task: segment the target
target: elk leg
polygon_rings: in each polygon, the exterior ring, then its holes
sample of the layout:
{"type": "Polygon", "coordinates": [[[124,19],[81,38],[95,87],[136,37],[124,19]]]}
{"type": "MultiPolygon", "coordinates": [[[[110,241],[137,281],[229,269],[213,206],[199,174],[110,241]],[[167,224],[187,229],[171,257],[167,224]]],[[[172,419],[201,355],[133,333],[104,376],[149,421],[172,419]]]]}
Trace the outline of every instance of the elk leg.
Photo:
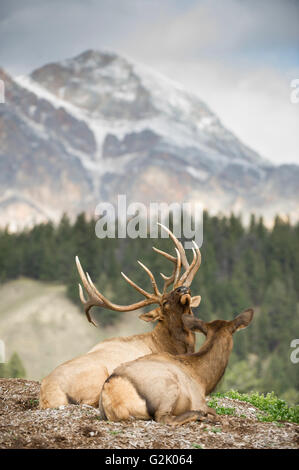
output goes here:
{"type": "Polygon", "coordinates": [[[179,426],[185,424],[189,422],[200,421],[204,420],[206,413],[202,411],[191,410],[186,412],[185,412],[177,416],[166,414],[162,415],[158,413],[155,417],[156,421],[162,424],[169,424],[173,426],[179,426]]]}
{"type": "Polygon", "coordinates": [[[197,410],[200,410],[205,413],[206,416],[210,415],[210,420],[212,421],[216,421],[218,417],[217,412],[212,408],[207,405],[205,399],[203,399],[195,405],[197,410]]]}
{"type": "Polygon", "coordinates": [[[212,422],[216,422],[218,421],[218,417],[217,412],[213,408],[206,406],[205,409],[205,413],[208,415],[210,415],[210,418],[209,418],[212,422]]]}

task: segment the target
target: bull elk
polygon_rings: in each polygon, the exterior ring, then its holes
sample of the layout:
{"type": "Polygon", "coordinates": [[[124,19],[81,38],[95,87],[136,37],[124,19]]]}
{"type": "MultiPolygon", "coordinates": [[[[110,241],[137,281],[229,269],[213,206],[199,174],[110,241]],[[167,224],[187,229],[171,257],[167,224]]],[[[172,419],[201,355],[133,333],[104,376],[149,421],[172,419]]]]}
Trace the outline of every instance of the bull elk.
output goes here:
{"type": "Polygon", "coordinates": [[[198,352],[190,354],[182,354],[175,356],[168,353],[153,354],[119,366],[106,381],[102,389],[99,406],[102,418],[117,421],[125,420],[131,417],[146,420],[154,418],[157,422],[174,425],[181,425],[192,421],[201,420],[209,414],[216,416],[215,411],[207,406],[205,398],[215,388],[225,371],[233,344],[233,334],[240,329],[248,326],[253,317],[253,309],[248,309],[231,321],[218,320],[206,322],[189,315],[184,315],[183,320],[186,327],[192,331],[202,332],[206,336],[206,340],[198,352]]]}
{"type": "Polygon", "coordinates": [[[159,291],[156,281],[151,271],[139,261],[139,263],[151,280],[154,293],[149,293],[137,285],[124,274],[122,275],[126,281],[145,297],[144,300],[125,306],[112,303],[95,287],[88,273],[85,274],[77,256],[76,262],[80,277],[89,297],[85,299],[81,285],[79,283],[79,293],[89,322],[94,323],[90,315],[90,309],[95,306],[123,312],[134,311],[146,306],[156,304],[156,308],[139,316],[143,320],[149,322],[157,321],[155,328],[148,333],[128,337],[112,338],[99,343],[87,353],[61,364],[42,380],[40,395],[40,405],[42,409],[55,407],[72,403],[78,404],[82,403],[97,407],[102,387],[105,381],[117,366],[125,362],[131,361],[148,354],[166,352],[174,355],[194,351],[195,339],[195,334],[183,324],[182,315],[192,315],[191,306],[198,306],[202,297],[198,296],[191,298],[190,293],[190,285],[201,263],[201,256],[199,248],[194,241],[193,260],[189,265],[183,246],[170,230],[160,224],[169,234],[175,245],[176,257],[170,254],[153,247],[154,251],[158,253],[174,264],[174,269],[170,276],[161,275],[164,280],[163,292],[159,291]],[[170,293],[166,291],[173,283],[173,289],[170,293]],[[181,265],[185,270],[181,276],[181,265]]]}

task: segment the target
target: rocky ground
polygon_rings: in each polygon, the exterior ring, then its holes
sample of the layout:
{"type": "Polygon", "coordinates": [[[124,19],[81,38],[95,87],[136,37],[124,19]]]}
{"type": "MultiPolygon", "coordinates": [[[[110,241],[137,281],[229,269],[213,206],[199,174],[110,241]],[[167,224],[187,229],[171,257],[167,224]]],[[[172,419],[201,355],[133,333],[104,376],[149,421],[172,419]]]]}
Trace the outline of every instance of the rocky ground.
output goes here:
{"type": "Polygon", "coordinates": [[[226,398],[218,399],[218,405],[235,409],[235,416],[219,415],[217,423],[205,422],[190,423],[176,428],[151,421],[133,421],[122,423],[100,421],[97,409],[84,405],[80,406],[72,405],[65,406],[58,409],[38,410],[39,382],[20,379],[0,379],[0,448],[33,448],[37,449],[46,448],[77,448],[134,449],[156,449],[229,448],[299,448],[299,425],[292,423],[271,423],[258,421],[257,416],[261,414],[260,410],[247,403],[226,398]]]}

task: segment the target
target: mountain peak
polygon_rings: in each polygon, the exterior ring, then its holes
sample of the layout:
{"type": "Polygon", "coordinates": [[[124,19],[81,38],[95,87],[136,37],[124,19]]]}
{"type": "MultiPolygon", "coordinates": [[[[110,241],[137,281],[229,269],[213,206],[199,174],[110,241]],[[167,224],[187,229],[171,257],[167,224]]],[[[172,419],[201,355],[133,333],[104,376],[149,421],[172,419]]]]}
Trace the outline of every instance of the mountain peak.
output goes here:
{"type": "Polygon", "coordinates": [[[59,62],[46,65],[32,72],[31,78],[59,98],[71,103],[94,117],[106,119],[143,119],[154,115],[156,111],[152,105],[149,92],[142,85],[140,78],[134,73],[133,66],[126,60],[115,54],[89,50],[75,57],[59,62]]]}

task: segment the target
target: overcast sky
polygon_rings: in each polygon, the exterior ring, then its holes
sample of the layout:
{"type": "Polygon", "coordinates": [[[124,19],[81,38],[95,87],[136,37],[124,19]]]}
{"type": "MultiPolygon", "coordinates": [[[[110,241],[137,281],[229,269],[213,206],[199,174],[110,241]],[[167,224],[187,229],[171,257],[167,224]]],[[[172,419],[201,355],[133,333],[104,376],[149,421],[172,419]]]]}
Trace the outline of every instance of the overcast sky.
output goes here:
{"type": "Polygon", "coordinates": [[[293,0],[0,0],[0,65],[13,75],[28,73],[35,68],[51,61],[55,61],[76,55],[89,48],[115,51],[152,67],[196,92],[220,118],[224,124],[246,143],[265,157],[277,163],[299,162],[299,105],[290,102],[291,80],[299,77],[299,1],[293,0]]]}

